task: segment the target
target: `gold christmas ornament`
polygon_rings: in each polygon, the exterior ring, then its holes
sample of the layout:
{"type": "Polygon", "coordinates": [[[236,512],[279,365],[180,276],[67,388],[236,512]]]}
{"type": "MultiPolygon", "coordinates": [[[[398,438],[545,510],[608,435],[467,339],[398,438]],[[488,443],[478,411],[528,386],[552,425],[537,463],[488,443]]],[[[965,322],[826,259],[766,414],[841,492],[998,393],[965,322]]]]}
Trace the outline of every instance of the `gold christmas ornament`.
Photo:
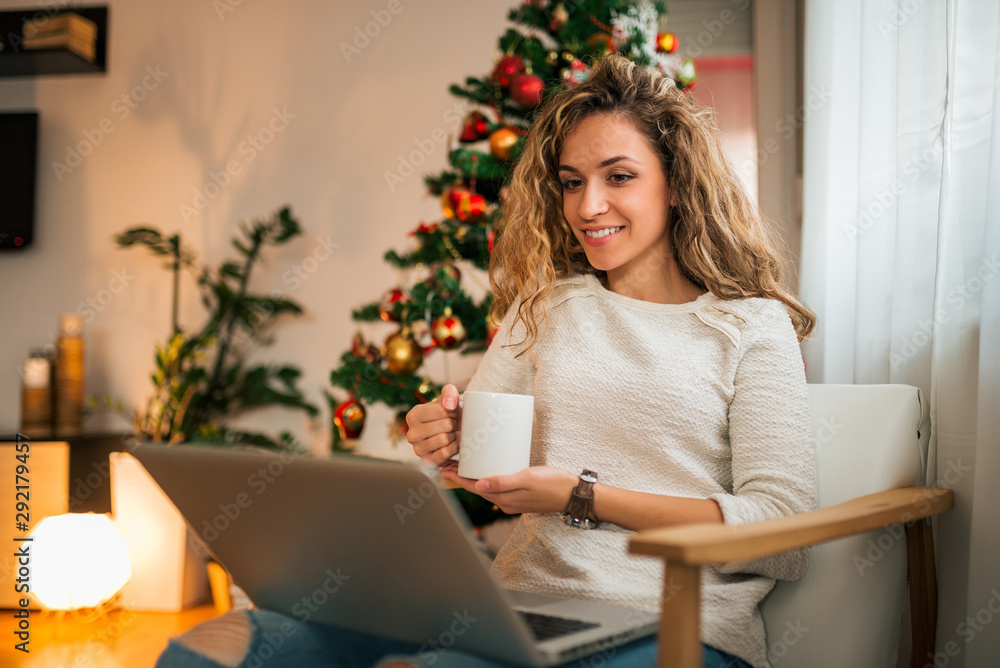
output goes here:
{"type": "Polygon", "coordinates": [[[514,131],[507,127],[502,127],[493,132],[490,138],[490,148],[492,153],[498,158],[505,161],[518,140],[518,136],[514,131]]]}
{"type": "Polygon", "coordinates": [[[400,331],[389,336],[385,342],[385,356],[389,371],[397,375],[405,376],[412,375],[420,366],[423,360],[423,350],[413,337],[409,327],[403,327],[400,331]]]}

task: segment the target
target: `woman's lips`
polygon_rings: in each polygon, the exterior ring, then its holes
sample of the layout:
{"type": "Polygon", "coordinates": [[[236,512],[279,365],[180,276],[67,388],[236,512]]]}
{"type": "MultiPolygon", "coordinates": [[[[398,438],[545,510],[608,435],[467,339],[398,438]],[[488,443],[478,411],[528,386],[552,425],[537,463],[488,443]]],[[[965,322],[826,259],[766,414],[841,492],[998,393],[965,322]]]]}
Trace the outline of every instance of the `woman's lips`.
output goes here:
{"type": "Polygon", "coordinates": [[[609,243],[621,233],[624,229],[624,226],[616,228],[618,229],[611,233],[602,236],[598,238],[594,238],[585,233],[584,231],[583,238],[586,245],[592,247],[597,247],[605,245],[609,243]]]}

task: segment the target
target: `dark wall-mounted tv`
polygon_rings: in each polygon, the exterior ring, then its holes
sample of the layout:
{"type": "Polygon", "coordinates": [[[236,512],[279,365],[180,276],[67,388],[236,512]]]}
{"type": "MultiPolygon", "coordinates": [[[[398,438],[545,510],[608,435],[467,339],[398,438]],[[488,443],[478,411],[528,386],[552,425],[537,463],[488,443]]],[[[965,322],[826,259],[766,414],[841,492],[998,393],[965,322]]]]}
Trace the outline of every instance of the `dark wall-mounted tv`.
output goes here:
{"type": "Polygon", "coordinates": [[[0,250],[14,250],[26,248],[32,243],[34,236],[35,203],[38,137],[38,112],[20,112],[16,113],[0,113],[0,250]]]}

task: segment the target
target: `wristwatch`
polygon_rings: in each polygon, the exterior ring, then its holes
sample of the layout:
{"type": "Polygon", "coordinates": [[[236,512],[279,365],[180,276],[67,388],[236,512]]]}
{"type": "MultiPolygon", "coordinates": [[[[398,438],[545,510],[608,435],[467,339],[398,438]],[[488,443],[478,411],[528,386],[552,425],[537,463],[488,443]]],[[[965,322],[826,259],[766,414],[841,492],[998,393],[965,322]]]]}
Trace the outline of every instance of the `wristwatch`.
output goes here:
{"type": "Polygon", "coordinates": [[[566,509],[560,516],[563,522],[570,526],[583,529],[597,529],[600,523],[594,512],[594,502],[593,486],[597,481],[597,473],[584,469],[579,477],[580,481],[573,491],[566,509]]]}

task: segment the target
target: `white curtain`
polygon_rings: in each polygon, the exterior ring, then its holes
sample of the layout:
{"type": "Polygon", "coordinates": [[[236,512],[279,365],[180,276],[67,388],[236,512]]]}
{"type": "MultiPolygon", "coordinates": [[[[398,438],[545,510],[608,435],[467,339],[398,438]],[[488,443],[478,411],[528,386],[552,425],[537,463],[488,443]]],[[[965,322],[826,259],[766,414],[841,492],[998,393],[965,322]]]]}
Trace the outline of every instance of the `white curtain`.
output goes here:
{"type": "Polygon", "coordinates": [[[805,92],[824,102],[805,111],[801,297],[820,319],[815,339],[804,345],[809,381],[824,383],[903,383],[918,386],[929,400],[933,427],[926,484],[954,489],[957,507],[935,522],[939,590],[938,657],[925,657],[922,665],[977,668],[1000,665],[1000,185],[1000,3],[991,0],[806,0],[805,92]]]}

